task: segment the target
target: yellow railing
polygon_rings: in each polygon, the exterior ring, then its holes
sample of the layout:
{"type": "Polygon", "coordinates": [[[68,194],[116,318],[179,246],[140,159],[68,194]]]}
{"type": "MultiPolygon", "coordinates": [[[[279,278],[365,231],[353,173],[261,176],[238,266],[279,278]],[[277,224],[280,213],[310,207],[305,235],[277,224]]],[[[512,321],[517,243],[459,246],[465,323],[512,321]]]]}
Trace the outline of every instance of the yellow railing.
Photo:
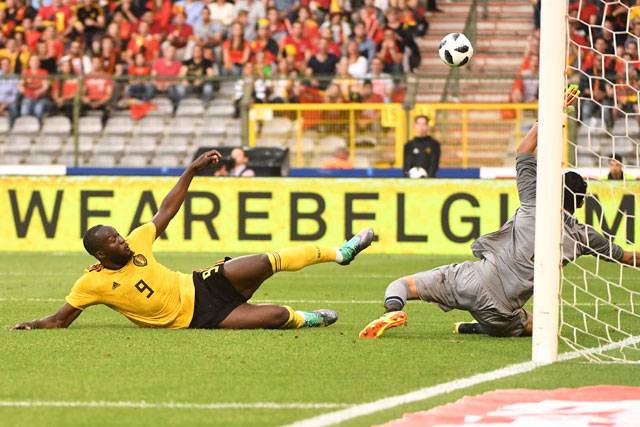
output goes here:
{"type": "Polygon", "coordinates": [[[488,103],[484,104],[464,104],[448,103],[418,104],[407,114],[402,104],[365,104],[359,103],[327,104],[323,103],[303,104],[255,104],[251,106],[249,117],[249,146],[272,145],[288,146],[294,154],[292,163],[295,167],[320,166],[320,159],[329,155],[340,145],[348,148],[350,158],[357,165],[362,156],[368,156],[371,166],[382,167],[402,167],[403,144],[413,136],[413,120],[416,115],[428,115],[434,137],[441,142],[443,149],[442,165],[462,167],[489,165],[498,165],[505,156],[506,152],[520,142],[525,120],[532,121],[536,114],[537,104],[488,103]]]}

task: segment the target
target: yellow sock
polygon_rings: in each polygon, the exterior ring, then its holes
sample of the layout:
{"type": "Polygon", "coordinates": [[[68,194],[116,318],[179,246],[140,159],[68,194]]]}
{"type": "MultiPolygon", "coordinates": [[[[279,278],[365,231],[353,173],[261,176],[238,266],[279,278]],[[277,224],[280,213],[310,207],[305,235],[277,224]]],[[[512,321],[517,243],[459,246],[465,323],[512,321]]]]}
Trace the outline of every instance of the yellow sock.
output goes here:
{"type": "Polygon", "coordinates": [[[281,271],[297,271],[309,265],[325,262],[337,261],[337,250],[333,248],[309,245],[287,248],[274,252],[267,253],[274,273],[281,271]]]}
{"type": "Polygon", "coordinates": [[[289,312],[289,319],[279,329],[298,329],[303,327],[304,323],[304,316],[299,312],[288,306],[284,306],[289,312]]]}

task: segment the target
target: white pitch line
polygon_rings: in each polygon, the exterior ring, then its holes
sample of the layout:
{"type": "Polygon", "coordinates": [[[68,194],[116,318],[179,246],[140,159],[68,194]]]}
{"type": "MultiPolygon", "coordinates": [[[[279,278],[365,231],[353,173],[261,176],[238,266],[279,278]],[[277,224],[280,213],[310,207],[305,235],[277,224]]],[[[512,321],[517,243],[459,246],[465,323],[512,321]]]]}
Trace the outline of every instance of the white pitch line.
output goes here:
{"type": "MultiPolygon", "coordinates": [[[[348,408],[316,416],[290,424],[284,427],[321,427],[333,425],[355,418],[412,403],[417,402],[483,383],[529,372],[546,365],[541,365],[530,361],[522,363],[510,365],[503,368],[428,387],[404,394],[385,398],[371,402],[352,406],[348,408]]],[[[565,361],[577,358],[584,354],[591,354],[609,351],[629,345],[640,343],[640,336],[635,336],[616,343],[609,344],[603,347],[591,349],[580,352],[576,351],[558,355],[558,361],[565,361]]]]}
{"type": "Polygon", "coordinates": [[[216,403],[161,402],[131,401],[56,401],[22,400],[14,401],[0,400],[0,407],[25,408],[40,407],[63,408],[119,408],[142,409],[185,409],[208,410],[231,409],[273,409],[277,410],[286,409],[331,409],[348,407],[351,405],[339,403],[289,403],[267,402],[244,403],[240,402],[216,403]]]}

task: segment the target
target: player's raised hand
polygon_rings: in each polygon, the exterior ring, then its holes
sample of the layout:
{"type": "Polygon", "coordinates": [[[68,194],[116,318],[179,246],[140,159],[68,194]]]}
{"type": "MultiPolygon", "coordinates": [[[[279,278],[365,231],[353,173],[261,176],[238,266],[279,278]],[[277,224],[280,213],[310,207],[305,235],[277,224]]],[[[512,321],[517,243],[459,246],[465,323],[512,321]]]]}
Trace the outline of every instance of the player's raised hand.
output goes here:
{"type": "Polygon", "coordinates": [[[211,164],[216,165],[220,161],[222,157],[220,153],[216,150],[211,150],[204,153],[197,158],[191,163],[190,167],[197,171],[211,164]]]}
{"type": "Polygon", "coordinates": [[[564,108],[565,112],[569,113],[574,111],[576,109],[573,105],[578,99],[580,92],[578,85],[574,84],[570,84],[565,91],[565,97],[564,108]]]}

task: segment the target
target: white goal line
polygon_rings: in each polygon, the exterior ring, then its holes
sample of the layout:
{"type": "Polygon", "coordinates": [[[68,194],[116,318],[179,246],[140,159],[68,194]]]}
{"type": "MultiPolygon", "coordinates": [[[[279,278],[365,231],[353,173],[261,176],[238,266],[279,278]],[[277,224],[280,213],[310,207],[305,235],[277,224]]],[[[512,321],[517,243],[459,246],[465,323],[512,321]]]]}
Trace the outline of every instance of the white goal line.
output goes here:
{"type": "Polygon", "coordinates": [[[137,409],[178,409],[201,410],[244,409],[266,409],[273,410],[296,409],[332,409],[349,407],[353,405],[341,403],[313,403],[295,402],[289,403],[267,402],[262,402],[246,403],[242,402],[210,403],[166,402],[128,401],[106,401],[102,400],[94,401],[58,401],[36,400],[0,400],[0,408],[4,407],[9,408],[32,408],[37,407],[60,408],[114,408],[137,409]]]}
{"type": "MultiPolygon", "coordinates": [[[[284,427],[321,427],[333,425],[363,416],[404,405],[421,401],[476,385],[529,372],[546,365],[541,365],[531,361],[522,363],[510,365],[503,368],[440,384],[416,390],[405,394],[393,396],[367,403],[352,406],[348,408],[316,416],[293,423],[284,427]]],[[[587,354],[601,353],[640,343],[640,336],[635,336],[616,343],[612,343],[602,347],[559,354],[558,361],[565,361],[572,360],[587,354]]]]}

